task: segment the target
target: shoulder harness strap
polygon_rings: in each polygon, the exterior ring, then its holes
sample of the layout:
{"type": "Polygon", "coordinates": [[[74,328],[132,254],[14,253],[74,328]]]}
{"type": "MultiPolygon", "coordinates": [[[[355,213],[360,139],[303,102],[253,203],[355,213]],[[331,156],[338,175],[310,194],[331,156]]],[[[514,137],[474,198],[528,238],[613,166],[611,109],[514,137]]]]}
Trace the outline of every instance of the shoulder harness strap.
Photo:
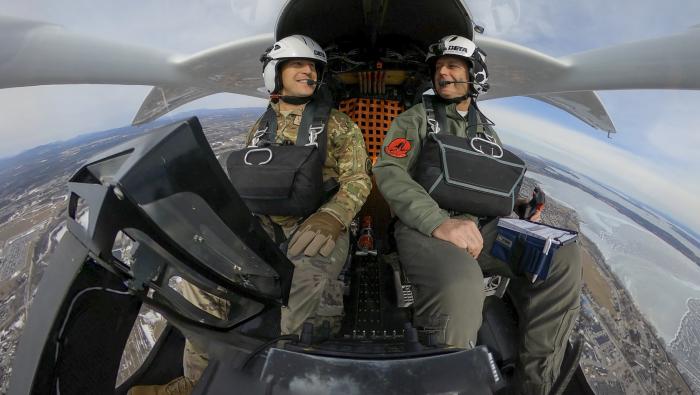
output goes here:
{"type": "Polygon", "coordinates": [[[319,138],[324,132],[326,128],[331,109],[330,103],[324,100],[313,100],[305,106],[302,117],[295,145],[300,146],[316,146],[319,150],[321,164],[325,163],[326,157],[328,138],[326,135],[319,138]]]}
{"type": "Polygon", "coordinates": [[[468,116],[468,121],[467,134],[472,148],[477,151],[495,158],[501,158],[503,155],[503,148],[499,143],[495,137],[495,132],[491,125],[493,124],[479,111],[476,103],[472,103],[469,108],[467,116],[468,116]],[[476,130],[475,134],[470,133],[469,131],[473,126],[476,130]]]}
{"type": "Polygon", "coordinates": [[[468,131],[473,128],[477,129],[475,135],[469,137],[475,137],[480,135],[490,137],[488,138],[493,139],[494,129],[492,128],[490,120],[484,119],[483,115],[478,108],[475,102],[472,102],[469,108],[467,116],[468,123],[467,127],[468,131]]]}
{"type": "MultiPolygon", "coordinates": [[[[319,101],[313,100],[305,106],[295,144],[299,146],[316,146],[320,151],[320,156],[321,164],[325,163],[328,138],[317,138],[325,131],[331,108],[330,103],[322,100],[319,101]]],[[[277,121],[277,114],[271,106],[268,106],[267,110],[260,119],[257,130],[254,133],[250,146],[255,147],[269,145],[275,143],[276,139],[277,121]]]]}
{"type": "Polygon", "coordinates": [[[265,145],[269,145],[275,142],[276,138],[277,118],[275,111],[269,104],[267,109],[260,119],[258,124],[258,128],[254,133],[250,145],[252,147],[257,147],[261,144],[265,145]]]}
{"type": "Polygon", "coordinates": [[[447,125],[447,117],[444,103],[443,103],[438,100],[434,100],[434,95],[423,95],[423,102],[426,113],[426,117],[428,125],[428,132],[438,134],[447,125]]]}
{"type": "MultiPolygon", "coordinates": [[[[423,99],[429,131],[431,133],[439,133],[447,125],[446,107],[445,103],[434,99],[434,95],[424,95],[423,99]]],[[[485,136],[492,137],[494,133],[493,129],[488,121],[484,120],[475,102],[472,102],[467,113],[467,122],[468,120],[467,133],[468,137],[472,138],[480,135],[485,136]],[[470,136],[472,128],[476,129],[475,135],[470,136]]]]}

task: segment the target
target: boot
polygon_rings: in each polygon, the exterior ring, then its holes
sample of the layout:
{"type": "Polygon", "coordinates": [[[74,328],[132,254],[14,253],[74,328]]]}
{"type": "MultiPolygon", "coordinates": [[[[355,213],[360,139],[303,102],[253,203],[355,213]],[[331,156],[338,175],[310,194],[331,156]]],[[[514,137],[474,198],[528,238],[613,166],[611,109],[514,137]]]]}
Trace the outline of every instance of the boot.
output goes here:
{"type": "Polygon", "coordinates": [[[127,395],[188,395],[192,392],[195,382],[192,380],[183,376],[175,379],[164,385],[144,385],[132,387],[127,393],[127,395]]]}

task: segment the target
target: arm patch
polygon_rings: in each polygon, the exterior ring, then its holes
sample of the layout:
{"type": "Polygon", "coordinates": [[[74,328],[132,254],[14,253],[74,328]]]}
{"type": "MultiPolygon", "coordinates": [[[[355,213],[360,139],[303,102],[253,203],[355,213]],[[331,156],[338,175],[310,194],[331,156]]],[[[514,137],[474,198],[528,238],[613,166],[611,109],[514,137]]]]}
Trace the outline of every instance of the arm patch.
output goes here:
{"type": "Polygon", "coordinates": [[[405,138],[394,138],[390,143],[385,146],[385,152],[389,155],[396,158],[402,158],[406,157],[408,152],[410,151],[412,147],[410,142],[405,138]]]}

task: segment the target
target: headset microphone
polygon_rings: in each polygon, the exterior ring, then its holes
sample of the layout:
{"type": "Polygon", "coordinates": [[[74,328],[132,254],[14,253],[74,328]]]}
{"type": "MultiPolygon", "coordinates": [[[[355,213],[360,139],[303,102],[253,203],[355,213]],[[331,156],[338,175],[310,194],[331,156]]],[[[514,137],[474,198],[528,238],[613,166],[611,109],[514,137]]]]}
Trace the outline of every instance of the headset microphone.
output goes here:
{"type": "Polygon", "coordinates": [[[320,85],[320,82],[316,80],[310,79],[306,79],[306,81],[307,85],[312,86],[316,85],[320,85]]]}

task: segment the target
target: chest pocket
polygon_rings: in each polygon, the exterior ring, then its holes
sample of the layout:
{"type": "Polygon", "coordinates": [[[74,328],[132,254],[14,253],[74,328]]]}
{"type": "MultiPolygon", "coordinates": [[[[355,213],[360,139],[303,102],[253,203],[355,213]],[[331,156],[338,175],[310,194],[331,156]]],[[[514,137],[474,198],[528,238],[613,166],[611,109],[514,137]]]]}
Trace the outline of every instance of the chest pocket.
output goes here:
{"type": "Polygon", "coordinates": [[[316,211],[320,207],[323,194],[322,169],[320,165],[319,150],[315,147],[299,147],[291,145],[281,145],[277,146],[250,148],[234,152],[228,157],[226,165],[232,183],[251,211],[259,214],[305,217],[316,211]]]}
{"type": "MultiPolygon", "coordinates": [[[[443,209],[480,216],[507,216],[512,212],[515,200],[518,195],[526,167],[521,158],[500,146],[495,138],[486,133],[476,133],[466,138],[440,132],[441,128],[446,127],[445,106],[441,103],[433,103],[431,99],[426,99],[431,102],[425,105],[428,123],[428,133],[414,172],[414,178],[443,209]]],[[[469,121],[470,127],[478,125],[479,119],[476,108],[472,105],[469,110],[469,121]]]]}
{"type": "Polygon", "coordinates": [[[326,131],[326,125],[330,111],[330,105],[313,101],[305,106],[295,145],[276,144],[276,113],[270,106],[259,122],[259,130],[255,132],[250,146],[244,149],[231,152],[224,162],[232,183],[251,211],[260,214],[305,217],[316,211],[323,204],[324,194],[322,167],[325,160],[328,139],[326,131]]]}

